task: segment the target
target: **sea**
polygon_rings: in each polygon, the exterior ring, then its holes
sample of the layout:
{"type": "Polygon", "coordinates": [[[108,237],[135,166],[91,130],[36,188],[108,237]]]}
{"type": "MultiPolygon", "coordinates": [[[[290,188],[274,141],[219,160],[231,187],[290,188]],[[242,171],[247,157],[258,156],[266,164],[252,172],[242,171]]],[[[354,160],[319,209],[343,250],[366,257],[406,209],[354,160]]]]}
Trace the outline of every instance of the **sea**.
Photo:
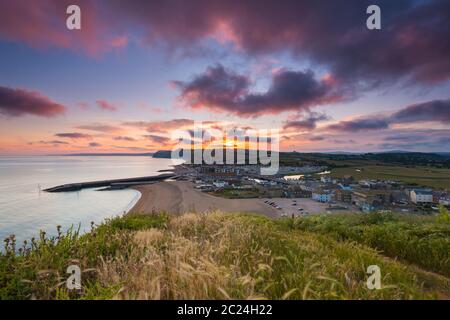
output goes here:
{"type": "Polygon", "coordinates": [[[14,234],[19,245],[25,240],[29,240],[33,237],[38,237],[41,229],[49,236],[55,235],[59,224],[64,232],[72,227],[78,229],[83,233],[89,231],[91,227],[91,222],[98,224],[105,220],[128,212],[140,198],[140,192],[131,189],[108,191],[97,191],[97,189],[87,189],[75,192],[51,193],[42,190],[62,184],[111,179],[128,178],[158,175],[160,170],[171,170],[176,163],[170,159],[158,159],[148,156],[0,156],[0,250],[3,250],[3,239],[14,234]]]}

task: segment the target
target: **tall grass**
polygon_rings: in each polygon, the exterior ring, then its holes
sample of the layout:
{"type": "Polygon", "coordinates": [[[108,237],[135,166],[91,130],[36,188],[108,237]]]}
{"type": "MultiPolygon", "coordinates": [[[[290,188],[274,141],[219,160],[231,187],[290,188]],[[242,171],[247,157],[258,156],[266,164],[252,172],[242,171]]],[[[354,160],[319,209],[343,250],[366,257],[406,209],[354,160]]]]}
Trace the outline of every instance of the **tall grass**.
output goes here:
{"type": "Polygon", "coordinates": [[[380,250],[384,254],[391,257],[397,257],[431,271],[437,272],[450,277],[450,223],[431,217],[406,215],[399,215],[388,212],[375,212],[365,215],[357,214],[323,215],[300,218],[289,224],[295,229],[331,235],[341,240],[352,240],[380,250]]]}
{"type": "Polygon", "coordinates": [[[14,255],[11,251],[0,256],[0,299],[22,298],[53,299],[421,299],[448,298],[450,287],[448,279],[420,272],[399,262],[382,257],[374,250],[354,242],[340,241],[331,236],[316,234],[290,227],[286,229],[286,222],[269,220],[264,217],[234,214],[211,213],[206,215],[188,214],[170,218],[166,215],[138,216],[127,216],[111,220],[96,228],[89,234],[81,236],[72,231],[53,239],[40,238],[30,250],[14,255]],[[82,280],[83,289],[79,292],[70,292],[65,288],[66,269],[69,264],[78,264],[83,271],[82,280]],[[382,273],[382,290],[369,290],[366,285],[366,267],[374,264],[380,266],[382,273]]]}

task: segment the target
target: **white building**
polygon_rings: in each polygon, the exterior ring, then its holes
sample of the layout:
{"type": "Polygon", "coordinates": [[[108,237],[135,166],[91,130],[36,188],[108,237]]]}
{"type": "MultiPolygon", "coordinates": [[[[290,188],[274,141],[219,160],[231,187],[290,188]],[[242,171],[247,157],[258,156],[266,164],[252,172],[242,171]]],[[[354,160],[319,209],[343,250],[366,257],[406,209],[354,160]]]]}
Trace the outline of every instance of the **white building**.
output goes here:
{"type": "Polygon", "coordinates": [[[223,188],[229,185],[228,184],[228,183],[224,181],[216,181],[214,182],[213,183],[214,187],[219,188],[223,188]]]}
{"type": "Polygon", "coordinates": [[[328,190],[320,190],[320,189],[312,192],[312,199],[316,201],[326,203],[331,201],[332,199],[332,192],[331,192],[328,190]]]}
{"type": "Polygon", "coordinates": [[[433,201],[433,194],[431,191],[427,190],[413,189],[410,194],[410,198],[412,202],[416,204],[421,203],[432,203],[433,201]]]}

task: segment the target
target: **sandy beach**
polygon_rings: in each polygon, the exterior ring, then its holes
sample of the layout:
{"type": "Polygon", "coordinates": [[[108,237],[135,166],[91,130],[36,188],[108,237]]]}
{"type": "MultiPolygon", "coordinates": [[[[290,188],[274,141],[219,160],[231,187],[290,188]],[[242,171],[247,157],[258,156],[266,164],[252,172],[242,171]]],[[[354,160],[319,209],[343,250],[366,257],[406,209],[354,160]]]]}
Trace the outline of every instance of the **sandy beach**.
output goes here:
{"type": "Polygon", "coordinates": [[[265,204],[259,199],[228,199],[216,197],[196,190],[193,183],[185,181],[165,181],[149,185],[136,186],[135,189],[141,192],[142,196],[136,205],[131,209],[130,213],[139,213],[148,214],[154,211],[166,211],[170,213],[177,214],[188,212],[201,212],[219,210],[223,212],[234,212],[257,213],[265,215],[274,218],[279,217],[277,210],[265,204]]]}

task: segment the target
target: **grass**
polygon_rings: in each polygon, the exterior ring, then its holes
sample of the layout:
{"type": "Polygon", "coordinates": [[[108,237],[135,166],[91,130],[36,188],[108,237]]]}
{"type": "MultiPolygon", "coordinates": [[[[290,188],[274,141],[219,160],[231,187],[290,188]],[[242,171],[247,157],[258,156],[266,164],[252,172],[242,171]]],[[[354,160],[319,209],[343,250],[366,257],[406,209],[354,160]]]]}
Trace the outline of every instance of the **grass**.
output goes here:
{"type": "Polygon", "coordinates": [[[353,176],[356,180],[367,179],[381,179],[401,181],[405,183],[418,184],[416,185],[436,188],[450,188],[450,169],[441,168],[421,167],[420,166],[410,167],[390,165],[368,165],[368,162],[360,161],[360,163],[354,161],[354,163],[347,167],[332,168],[332,176],[339,178],[348,175],[353,176]],[[361,171],[356,171],[357,168],[361,171]]]}
{"type": "Polygon", "coordinates": [[[260,197],[263,195],[257,188],[253,188],[251,189],[223,189],[212,192],[213,195],[225,198],[232,199],[237,199],[256,198],[260,197]]]}
{"type": "Polygon", "coordinates": [[[295,229],[311,232],[330,235],[339,240],[352,240],[380,250],[385,255],[403,260],[429,270],[450,276],[450,223],[428,216],[408,216],[384,212],[377,212],[366,215],[356,214],[340,214],[312,216],[295,220],[290,226],[295,229]]]}
{"type": "Polygon", "coordinates": [[[356,242],[338,239],[333,235],[311,232],[289,219],[276,221],[259,216],[213,213],[207,215],[189,214],[173,217],[158,214],[146,216],[131,215],[107,221],[89,233],[81,236],[73,230],[48,240],[42,233],[41,238],[32,242],[32,246],[18,251],[10,240],[5,251],[0,257],[0,299],[7,299],[254,299],[425,299],[448,298],[450,287],[448,279],[382,256],[375,250],[356,242]],[[83,289],[79,292],[70,292],[65,288],[66,268],[71,264],[78,264],[83,271],[82,278],[83,289]],[[382,274],[382,290],[369,290],[366,285],[366,267],[374,264],[380,266],[382,274]]]}

